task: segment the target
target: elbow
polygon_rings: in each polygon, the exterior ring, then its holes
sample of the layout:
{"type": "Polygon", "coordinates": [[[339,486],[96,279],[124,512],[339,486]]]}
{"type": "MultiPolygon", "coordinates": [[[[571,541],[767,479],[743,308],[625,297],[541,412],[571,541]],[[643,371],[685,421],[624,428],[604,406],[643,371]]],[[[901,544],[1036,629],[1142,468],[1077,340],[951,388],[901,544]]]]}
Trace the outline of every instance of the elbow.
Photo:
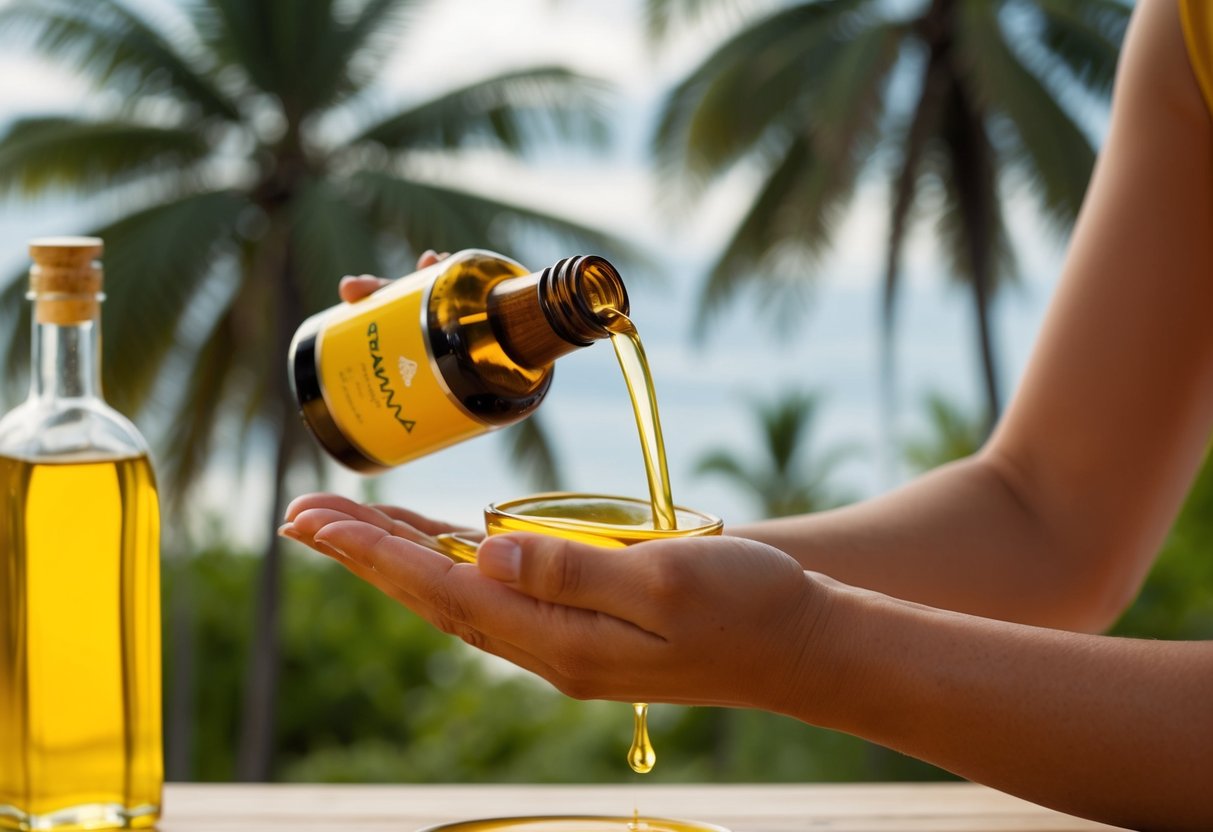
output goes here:
{"type": "Polygon", "coordinates": [[[1019,541],[1028,557],[1037,590],[1034,601],[1023,608],[1023,623],[1087,633],[1102,633],[1112,627],[1137,596],[1152,558],[1153,549],[1145,539],[1144,530],[1109,521],[1107,511],[1092,512],[1067,496],[1052,498],[1048,495],[1067,494],[1065,489],[1042,488],[1039,476],[1032,477],[1006,454],[988,447],[978,460],[1000,482],[1019,518],[1017,525],[1023,531],[1019,541]]]}
{"type": "Polygon", "coordinates": [[[1131,604],[1136,596],[1138,588],[1135,584],[1132,588],[1114,588],[1110,591],[1093,591],[1086,589],[1085,596],[1071,614],[1069,624],[1064,628],[1077,632],[1095,634],[1104,633],[1112,627],[1131,604]]]}
{"type": "Polygon", "coordinates": [[[1058,620],[1050,622],[1052,626],[1077,632],[1096,634],[1105,632],[1112,627],[1132,604],[1140,592],[1148,560],[1135,551],[1125,551],[1124,547],[1098,546],[1087,548],[1086,552],[1072,552],[1070,556],[1062,558],[1064,577],[1060,576],[1056,583],[1062,596],[1055,605],[1058,620]]]}
{"type": "Polygon", "coordinates": [[[1113,626],[1133,603],[1140,591],[1142,582],[1141,578],[1135,575],[1104,575],[1085,589],[1080,611],[1071,629],[1080,632],[1096,634],[1105,632],[1113,626]]]}

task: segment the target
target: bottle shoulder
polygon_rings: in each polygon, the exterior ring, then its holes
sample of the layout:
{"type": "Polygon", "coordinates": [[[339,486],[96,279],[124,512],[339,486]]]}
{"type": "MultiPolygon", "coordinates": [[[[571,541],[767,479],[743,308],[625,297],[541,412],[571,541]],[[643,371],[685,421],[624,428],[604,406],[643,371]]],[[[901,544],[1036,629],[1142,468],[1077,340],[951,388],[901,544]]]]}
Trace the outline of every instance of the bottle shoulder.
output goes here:
{"type": "Polygon", "coordinates": [[[490,295],[494,288],[513,279],[527,279],[530,275],[525,267],[500,255],[480,250],[465,250],[438,264],[445,267],[434,279],[426,303],[426,326],[430,358],[450,395],[479,420],[498,427],[519,421],[535,409],[545,396],[551,382],[552,365],[533,366],[519,363],[506,347],[502,334],[502,322],[492,314],[490,295]]]}
{"type": "Polygon", "coordinates": [[[29,460],[52,459],[111,459],[149,454],[148,443],[131,421],[98,398],[65,399],[31,397],[0,419],[0,454],[29,460]]]}

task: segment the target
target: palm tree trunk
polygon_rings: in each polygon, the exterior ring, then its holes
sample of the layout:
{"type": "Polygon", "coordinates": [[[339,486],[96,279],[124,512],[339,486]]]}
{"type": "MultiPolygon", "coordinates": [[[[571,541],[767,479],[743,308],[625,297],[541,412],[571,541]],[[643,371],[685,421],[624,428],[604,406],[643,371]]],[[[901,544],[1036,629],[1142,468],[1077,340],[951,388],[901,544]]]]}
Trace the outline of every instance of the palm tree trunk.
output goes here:
{"type": "Polygon", "coordinates": [[[986,432],[988,436],[992,432],[1001,412],[1001,403],[998,371],[993,343],[992,324],[990,317],[990,275],[988,269],[981,273],[975,273],[973,283],[974,314],[977,322],[986,406],[986,432]]]}
{"type": "Polygon", "coordinates": [[[999,219],[997,200],[997,173],[994,166],[994,150],[985,131],[984,118],[967,95],[959,78],[959,68],[954,68],[950,121],[947,137],[953,168],[955,188],[963,223],[965,251],[972,290],[986,403],[987,434],[992,431],[1001,411],[999,384],[990,317],[994,272],[994,252],[999,219]]]}
{"type": "MultiPolygon", "coordinates": [[[[255,606],[253,634],[248,657],[243,722],[236,774],[241,781],[258,782],[269,780],[272,771],[278,678],[281,661],[281,647],[279,631],[279,613],[281,593],[281,538],[272,530],[261,558],[255,606]]],[[[276,448],[271,524],[275,530],[285,508],[285,483],[291,455],[291,431],[284,426],[276,448]]]]}
{"type": "Polygon", "coordinates": [[[904,155],[894,188],[882,299],[880,342],[880,407],[882,442],[881,477],[889,487],[893,484],[897,401],[895,355],[895,317],[900,276],[902,250],[916,191],[920,164],[930,137],[936,129],[947,86],[947,67],[945,56],[949,43],[943,27],[926,23],[932,16],[940,14],[945,7],[937,1],[922,24],[925,30],[941,33],[931,45],[930,57],[924,70],[919,99],[904,142],[904,155]]]}
{"type": "Polygon", "coordinates": [[[273,770],[275,723],[281,653],[279,614],[281,600],[281,539],[276,532],[286,507],[287,477],[301,431],[287,377],[286,358],[294,329],[301,319],[301,303],[296,287],[289,221],[271,213],[271,228],[261,245],[264,258],[257,272],[265,279],[274,279],[277,287],[273,342],[275,346],[268,374],[277,405],[279,432],[274,459],[274,483],[267,529],[268,537],[262,556],[255,602],[253,633],[249,651],[241,734],[237,763],[237,776],[241,781],[258,782],[269,780],[273,770]]]}

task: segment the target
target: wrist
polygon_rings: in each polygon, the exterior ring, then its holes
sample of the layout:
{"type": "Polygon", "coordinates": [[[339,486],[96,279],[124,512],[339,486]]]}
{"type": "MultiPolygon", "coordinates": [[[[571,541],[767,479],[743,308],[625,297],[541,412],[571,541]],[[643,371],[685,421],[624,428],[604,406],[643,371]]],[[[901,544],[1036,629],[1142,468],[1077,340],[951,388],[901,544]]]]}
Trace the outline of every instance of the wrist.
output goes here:
{"type": "Polygon", "coordinates": [[[770,676],[760,689],[770,696],[770,701],[760,702],[759,707],[817,725],[825,725],[826,716],[838,710],[838,702],[849,685],[845,679],[854,663],[849,659],[853,651],[855,604],[851,596],[859,591],[812,572],[802,572],[803,586],[799,605],[779,641],[783,652],[774,660],[764,664],[770,676]]]}
{"type": "Polygon", "coordinates": [[[914,674],[905,674],[906,645],[901,638],[919,606],[841,583],[817,573],[805,572],[805,598],[794,638],[789,640],[789,653],[781,668],[776,662],[774,684],[769,686],[777,700],[763,706],[808,723],[863,736],[883,735],[894,726],[880,726],[884,721],[900,722],[905,716],[905,706],[915,698],[906,686],[912,686],[914,674]]]}

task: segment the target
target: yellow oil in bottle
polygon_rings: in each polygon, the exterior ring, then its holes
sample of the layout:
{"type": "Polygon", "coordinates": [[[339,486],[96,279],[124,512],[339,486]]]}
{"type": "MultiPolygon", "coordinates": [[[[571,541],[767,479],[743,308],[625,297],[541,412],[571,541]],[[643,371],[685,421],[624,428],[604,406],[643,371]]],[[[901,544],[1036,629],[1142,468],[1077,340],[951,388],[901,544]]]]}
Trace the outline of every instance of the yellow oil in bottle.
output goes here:
{"type": "Polygon", "coordinates": [[[146,457],[35,462],[0,456],[0,587],[0,828],[149,828],[159,816],[162,773],[160,708],[159,515],[154,479],[146,457]]]}

